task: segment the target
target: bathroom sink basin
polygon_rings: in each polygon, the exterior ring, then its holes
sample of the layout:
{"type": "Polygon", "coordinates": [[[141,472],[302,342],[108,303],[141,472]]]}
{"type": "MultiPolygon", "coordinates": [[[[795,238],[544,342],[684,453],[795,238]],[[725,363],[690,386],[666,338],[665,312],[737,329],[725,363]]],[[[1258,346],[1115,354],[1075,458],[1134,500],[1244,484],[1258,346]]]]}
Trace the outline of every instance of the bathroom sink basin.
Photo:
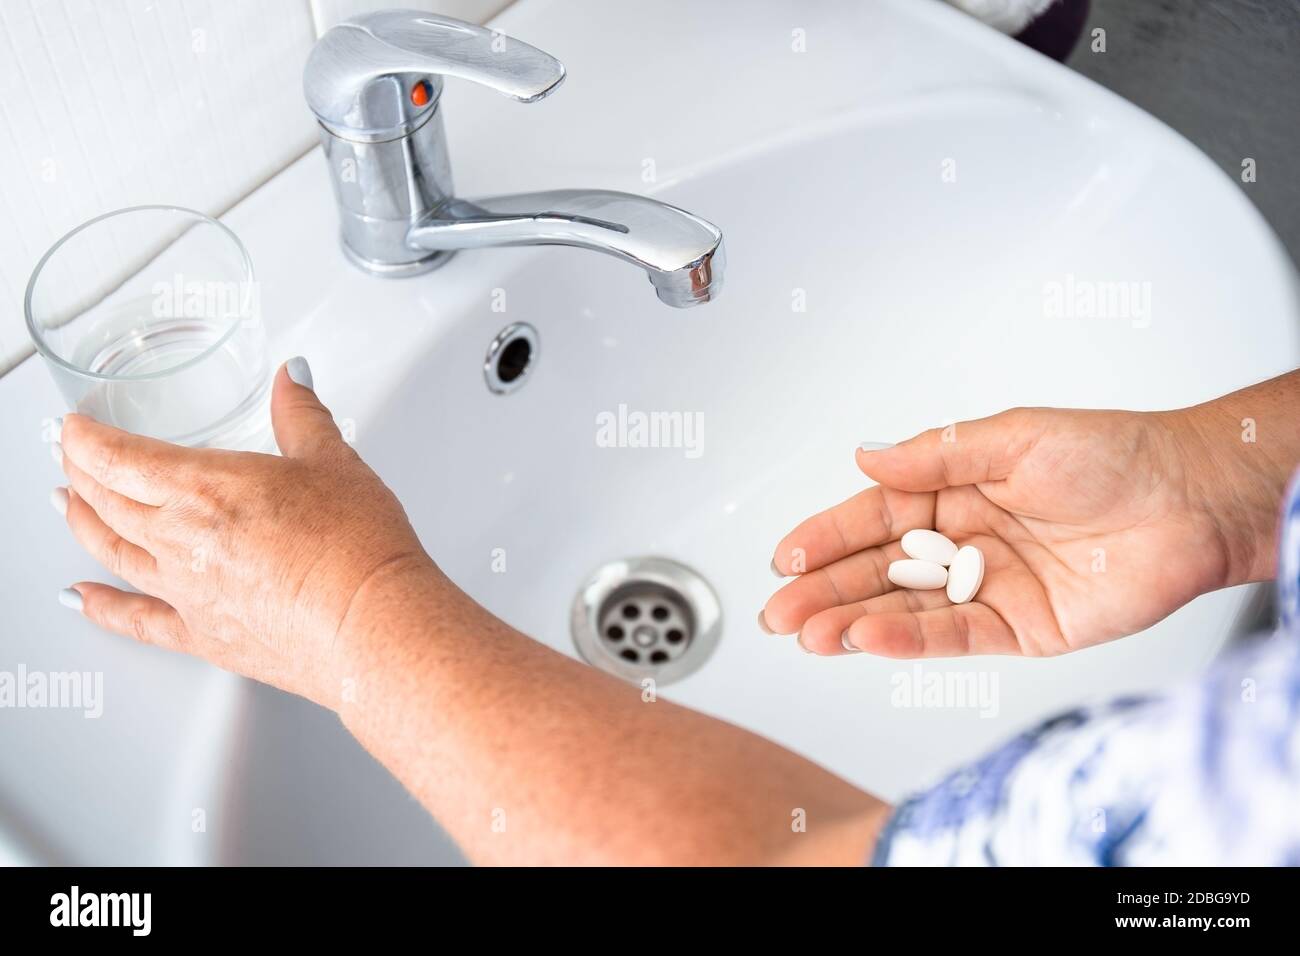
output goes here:
{"type": "MultiPolygon", "coordinates": [[[[1162,408],[1199,401],[1294,367],[1300,347],[1295,269],[1240,189],[1175,133],[1084,79],[935,2],[787,5],[550,3],[525,0],[500,17],[499,26],[564,60],[570,79],[557,95],[526,108],[469,88],[448,86],[445,103],[458,187],[467,194],[576,185],[646,192],[721,225],[729,268],[718,300],[686,311],[664,308],[639,269],[570,248],[464,252],[429,276],[385,282],[351,268],[333,240],[333,209],[320,156],[307,155],[227,217],[249,246],[263,283],[263,314],[282,316],[277,351],[309,355],[319,389],[364,455],[398,494],[430,553],[458,584],[508,622],[568,655],[573,598],[595,569],[613,560],[656,555],[686,564],[708,581],[722,605],[721,639],[690,675],[659,689],[664,696],[755,730],[892,799],[1039,718],[1087,698],[1165,684],[1198,671],[1220,648],[1243,604],[1244,589],[1209,594],[1137,637],[1062,658],[898,662],[861,655],[827,660],[801,654],[791,638],[762,635],[754,617],[777,583],[767,568],[773,545],[799,519],[864,487],[851,454],[858,441],[896,441],[922,429],[1019,405],[1162,408]],[[485,354],[499,331],[517,322],[535,328],[539,340],[520,388],[496,395],[484,379],[485,354]],[[907,691],[966,674],[978,698],[929,708],[907,691]],[[648,448],[622,425],[655,413],[693,427],[648,448]]],[[[101,666],[124,683],[142,666],[221,702],[201,748],[173,772],[174,806],[213,806],[214,837],[186,857],[226,862],[450,862],[460,859],[447,838],[326,712],[272,690],[124,644],[101,666]]],[[[6,767],[0,808],[16,821],[41,818],[38,790],[78,779],[47,736],[40,767],[16,783],[6,767]]],[[[146,721],[143,703],[122,701],[104,733],[151,741],[161,755],[191,752],[185,733],[146,721]]],[[[114,844],[115,859],[174,860],[178,852],[143,813],[114,844]]],[[[67,855],[98,862],[110,854],[89,835],[67,855]]],[[[113,805],[87,791],[85,812],[110,817],[113,805]]],[[[116,775],[116,800],[146,786],[116,775]]],[[[104,641],[75,621],[69,641],[104,641]]]]}

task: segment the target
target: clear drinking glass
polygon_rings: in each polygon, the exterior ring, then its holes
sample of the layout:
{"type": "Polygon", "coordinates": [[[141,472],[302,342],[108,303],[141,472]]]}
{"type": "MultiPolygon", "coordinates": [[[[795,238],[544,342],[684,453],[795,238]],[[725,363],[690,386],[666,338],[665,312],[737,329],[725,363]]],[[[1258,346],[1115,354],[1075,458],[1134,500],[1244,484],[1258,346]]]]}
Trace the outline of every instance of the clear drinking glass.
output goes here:
{"type": "Polygon", "coordinates": [[[31,337],[72,409],[125,430],[191,446],[272,451],[269,422],[270,376],[252,263],[241,241],[227,226],[201,213],[175,206],[151,205],[123,209],[91,219],[59,240],[37,264],[26,290],[25,315],[31,337]]]}

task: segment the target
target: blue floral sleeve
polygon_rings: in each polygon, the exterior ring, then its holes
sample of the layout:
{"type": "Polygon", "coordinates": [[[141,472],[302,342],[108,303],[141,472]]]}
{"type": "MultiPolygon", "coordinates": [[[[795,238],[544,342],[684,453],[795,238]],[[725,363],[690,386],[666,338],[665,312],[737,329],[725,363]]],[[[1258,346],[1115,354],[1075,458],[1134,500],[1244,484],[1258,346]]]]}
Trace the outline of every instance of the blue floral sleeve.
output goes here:
{"type": "Polygon", "coordinates": [[[1199,683],[1159,696],[1123,699],[1062,714],[1019,736],[976,763],[949,775],[932,789],[910,797],[898,807],[879,838],[872,862],[877,865],[1300,865],[1300,601],[1300,477],[1289,490],[1283,514],[1278,582],[1280,626],[1272,636],[1218,661],[1199,683]]]}

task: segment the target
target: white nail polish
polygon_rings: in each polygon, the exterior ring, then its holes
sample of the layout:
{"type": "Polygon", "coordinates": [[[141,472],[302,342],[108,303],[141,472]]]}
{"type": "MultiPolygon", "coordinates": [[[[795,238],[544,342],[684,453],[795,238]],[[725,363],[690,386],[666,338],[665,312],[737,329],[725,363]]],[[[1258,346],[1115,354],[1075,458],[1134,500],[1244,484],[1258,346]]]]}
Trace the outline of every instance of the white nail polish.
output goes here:
{"type": "Polygon", "coordinates": [[[73,588],[63,588],[58,595],[58,600],[61,605],[74,611],[81,612],[84,607],[84,600],[81,594],[73,588]]]}
{"type": "Polygon", "coordinates": [[[52,507],[62,516],[66,516],[69,504],[69,493],[67,488],[63,487],[56,487],[51,491],[49,499],[52,507]]]}
{"type": "Polygon", "coordinates": [[[54,432],[54,441],[61,441],[61,433],[63,425],[63,417],[60,416],[53,419],[52,424],[54,432]]]}
{"type": "Polygon", "coordinates": [[[866,452],[884,450],[895,447],[895,443],[867,442],[861,442],[858,446],[859,450],[866,452]]]}
{"type": "Polygon", "coordinates": [[[772,635],[775,633],[766,623],[764,611],[760,610],[757,617],[757,621],[760,628],[766,635],[772,635]]]}
{"type": "Polygon", "coordinates": [[[846,651],[855,652],[860,650],[850,642],[849,633],[846,629],[842,634],[841,639],[842,646],[846,651]]]}
{"type": "Polygon", "coordinates": [[[773,558],[770,563],[770,569],[773,575],[778,578],[783,578],[786,576],[778,569],[773,558]]]}
{"type": "Polygon", "coordinates": [[[302,387],[314,390],[313,376],[307,360],[301,356],[297,356],[286,361],[286,372],[291,381],[302,387]]]}
{"type": "Polygon", "coordinates": [[[56,441],[50,445],[50,450],[51,456],[56,463],[62,465],[63,453],[61,443],[56,441]]]}

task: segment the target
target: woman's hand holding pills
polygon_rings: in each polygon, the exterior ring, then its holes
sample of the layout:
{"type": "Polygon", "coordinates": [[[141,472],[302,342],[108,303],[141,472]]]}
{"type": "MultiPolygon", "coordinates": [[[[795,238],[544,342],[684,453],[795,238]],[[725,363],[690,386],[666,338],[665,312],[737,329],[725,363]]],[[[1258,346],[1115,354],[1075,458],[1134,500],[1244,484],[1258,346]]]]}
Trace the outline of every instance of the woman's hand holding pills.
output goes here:
{"type": "MultiPolygon", "coordinates": [[[[772,632],[798,635],[803,649],[826,656],[862,651],[897,659],[997,653],[1046,656],[1094,645],[1146,628],[1202,592],[1271,575],[1271,526],[1286,469],[1295,466],[1295,447],[1240,450],[1241,403],[1271,382],[1206,405],[1163,413],[1022,409],[923,433],[899,445],[857,451],[857,465],[878,484],[804,521],[777,544],[772,565],[782,575],[797,575],[766,602],[759,623],[772,632]]],[[[1271,396],[1255,394],[1262,408],[1271,396]]]]}

